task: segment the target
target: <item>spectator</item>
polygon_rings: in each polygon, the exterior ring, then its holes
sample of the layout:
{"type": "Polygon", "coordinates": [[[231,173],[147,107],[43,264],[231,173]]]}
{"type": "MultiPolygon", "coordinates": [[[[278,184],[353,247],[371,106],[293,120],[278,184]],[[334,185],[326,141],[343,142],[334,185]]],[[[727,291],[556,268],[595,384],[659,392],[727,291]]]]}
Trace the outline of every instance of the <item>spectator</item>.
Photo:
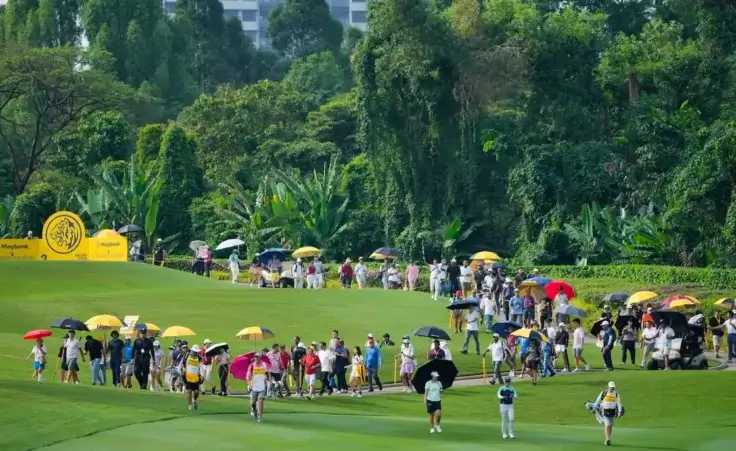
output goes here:
{"type": "Polygon", "coordinates": [[[412,259],[407,266],[406,270],[405,275],[407,286],[410,291],[414,291],[416,286],[417,278],[418,280],[419,269],[412,259]]]}
{"type": "Polygon", "coordinates": [[[441,348],[440,341],[435,339],[433,342],[433,346],[427,354],[428,360],[444,360],[446,356],[444,351],[441,348]]]}
{"type": "Polygon", "coordinates": [[[342,288],[350,288],[353,277],[353,269],[351,265],[352,261],[350,258],[347,258],[344,263],[340,268],[340,277],[342,288]]]}
{"type": "Polygon", "coordinates": [[[509,306],[511,317],[511,321],[523,324],[524,306],[524,300],[519,294],[519,288],[514,288],[513,295],[509,301],[509,306]]]}
{"type": "Polygon", "coordinates": [[[475,342],[476,353],[480,356],[480,348],[478,335],[479,331],[478,324],[480,317],[477,307],[471,307],[465,317],[466,328],[465,339],[461,353],[466,355],[470,338],[472,337],[475,342]]]}
{"type": "Polygon", "coordinates": [[[367,287],[367,266],[365,265],[363,257],[359,257],[358,263],[355,268],[355,278],[357,282],[359,289],[363,289],[367,287]]]}

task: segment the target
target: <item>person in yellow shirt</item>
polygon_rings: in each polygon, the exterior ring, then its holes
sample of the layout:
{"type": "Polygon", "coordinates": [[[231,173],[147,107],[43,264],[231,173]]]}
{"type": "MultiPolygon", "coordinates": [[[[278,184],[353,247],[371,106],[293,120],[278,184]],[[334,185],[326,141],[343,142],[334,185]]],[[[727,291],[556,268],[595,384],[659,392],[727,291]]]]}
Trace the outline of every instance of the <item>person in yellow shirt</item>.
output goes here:
{"type": "Polygon", "coordinates": [[[201,376],[202,374],[200,350],[198,345],[193,345],[188,355],[183,359],[184,369],[184,379],[188,406],[189,410],[198,410],[198,400],[200,392],[201,376]]]}

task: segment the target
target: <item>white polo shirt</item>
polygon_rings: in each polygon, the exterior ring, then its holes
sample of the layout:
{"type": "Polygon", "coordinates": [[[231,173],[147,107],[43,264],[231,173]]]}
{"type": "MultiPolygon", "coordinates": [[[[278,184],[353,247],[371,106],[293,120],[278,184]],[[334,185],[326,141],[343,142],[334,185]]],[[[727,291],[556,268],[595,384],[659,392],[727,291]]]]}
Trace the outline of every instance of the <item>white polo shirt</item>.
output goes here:
{"type": "Polygon", "coordinates": [[[477,308],[466,315],[467,329],[469,331],[479,331],[478,326],[479,314],[477,310],[477,308]]]}
{"type": "Polygon", "coordinates": [[[504,361],[504,350],[503,341],[499,340],[498,342],[492,342],[487,349],[491,352],[493,361],[495,362],[504,361]]]}
{"type": "Polygon", "coordinates": [[[472,269],[469,267],[464,266],[460,268],[460,282],[463,283],[469,283],[471,282],[472,274],[472,269]]]}
{"type": "Polygon", "coordinates": [[[80,350],[80,344],[79,340],[75,339],[71,339],[67,338],[64,343],[64,347],[66,348],[66,359],[74,359],[78,358],[79,348],[80,350]]]}
{"type": "Polygon", "coordinates": [[[727,334],[736,334],[736,317],[735,317],[724,322],[723,326],[724,325],[727,332],[727,334]]]}

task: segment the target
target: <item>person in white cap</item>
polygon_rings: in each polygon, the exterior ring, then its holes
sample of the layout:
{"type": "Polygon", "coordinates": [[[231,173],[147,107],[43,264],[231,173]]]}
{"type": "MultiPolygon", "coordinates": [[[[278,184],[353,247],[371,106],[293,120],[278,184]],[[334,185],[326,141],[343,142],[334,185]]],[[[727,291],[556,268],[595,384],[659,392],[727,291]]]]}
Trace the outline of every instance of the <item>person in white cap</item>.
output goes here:
{"type": "Polygon", "coordinates": [[[440,424],[441,420],[441,394],[443,390],[442,384],[439,380],[439,376],[438,372],[430,372],[431,380],[427,381],[424,388],[424,403],[429,415],[430,433],[441,433],[441,428],[440,424]]]}
{"type": "Polygon", "coordinates": [[[414,346],[411,344],[409,335],[405,335],[402,339],[402,343],[399,356],[400,358],[400,376],[402,383],[404,393],[412,393],[412,388],[411,379],[416,366],[415,353],[414,346]]]}
{"type": "Polygon", "coordinates": [[[306,271],[301,258],[297,258],[296,261],[292,267],[292,274],[294,281],[294,289],[301,289],[304,287],[305,273],[306,271]]]}
{"type": "Polygon", "coordinates": [[[505,354],[504,343],[500,339],[500,335],[494,332],[493,337],[493,341],[483,353],[484,360],[486,355],[490,350],[493,363],[493,375],[489,383],[493,385],[498,381],[500,383],[502,379],[501,372],[501,366],[505,358],[505,354]]]}
{"type": "Polygon", "coordinates": [[[184,360],[184,378],[187,402],[189,410],[198,410],[198,401],[201,378],[201,362],[199,352],[200,350],[198,345],[193,345],[189,353],[184,360]]]}
{"type": "Polygon", "coordinates": [[[375,342],[374,334],[370,333],[367,336],[367,340],[364,346],[366,348],[369,346],[371,342],[375,342]]]}
{"type": "Polygon", "coordinates": [[[213,357],[206,355],[206,350],[212,345],[212,341],[209,339],[205,339],[203,343],[203,348],[200,352],[201,361],[202,365],[202,389],[204,393],[208,392],[207,384],[211,384],[211,391],[213,395],[215,392],[215,385],[211,381],[212,372],[213,368],[213,357]]]}
{"type": "Polygon", "coordinates": [[[601,418],[604,425],[605,443],[606,447],[611,445],[611,440],[612,430],[615,418],[621,415],[623,411],[621,403],[620,396],[616,390],[616,384],[612,381],[608,383],[608,388],[600,394],[594,406],[594,411],[600,411],[602,414],[601,418]]]}
{"type": "Polygon", "coordinates": [[[149,378],[149,386],[151,391],[163,391],[162,368],[164,353],[160,346],[160,342],[157,340],[153,342],[153,348],[149,378]]]}
{"type": "Polygon", "coordinates": [[[259,352],[254,355],[254,360],[251,364],[247,372],[247,379],[250,390],[251,413],[257,422],[261,423],[263,411],[264,402],[269,381],[269,375],[266,364],[262,360],[263,354],[259,352]]]}
{"type": "Polygon", "coordinates": [[[235,248],[232,252],[228,259],[229,268],[231,272],[232,280],[232,284],[237,284],[240,272],[239,259],[237,248],[235,248]]]}
{"type": "Polygon", "coordinates": [[[515,389],[511,384],[511,378],[507,375],[503,380],[503,385],[498,389],[497,396],[500,402],[501,426],[503,439],[515,439],[514,430],[515,413],[514,408],[514,399],[519,397],[515,389]]]}

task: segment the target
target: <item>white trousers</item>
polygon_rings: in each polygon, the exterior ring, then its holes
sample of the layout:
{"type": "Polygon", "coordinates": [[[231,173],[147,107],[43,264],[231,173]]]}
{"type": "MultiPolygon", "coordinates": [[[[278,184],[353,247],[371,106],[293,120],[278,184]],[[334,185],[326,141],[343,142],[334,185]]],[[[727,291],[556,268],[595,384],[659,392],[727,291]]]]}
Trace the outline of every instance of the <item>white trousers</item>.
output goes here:
{"type": "Polygon", "coordinates": [[[500,407],[501,421],[502,437],[510,436],[514,436],[514,423],[515,419],[514,404],[501,404],[500,407]]]}
{"type": "Polygon", "coordinates": [[[314,289],[318,288],[317,283],[317,276],[313,274],[307,276],[307,288],[310,289],[314,289]]]}
{"type": "Polygon", "coordinates": [[[304,284],[304,276],[297,276],[295,277],[294,278],[294,288],[301,289],[303,288],[304,284]]]}
{"type": "Polygon", "coordinates": [[[442,286],[441,279],[437,278],[434,278],[430,280],[430,292],[435,300],[439,299],[441,292],[442,286]]]}
{"type": "Polygon", "coordinates": [[[237,283],[240,271],[238,265],[230,265],[230,269],[232,276],[232,282],[233,284],[237,283]]]}
{"type": "Polygon", "coordinates": [[[316,288],[320,288],[324,287],[324,278],[323,274],[318,274],[320,273],[316,274],[316,288]]]}

